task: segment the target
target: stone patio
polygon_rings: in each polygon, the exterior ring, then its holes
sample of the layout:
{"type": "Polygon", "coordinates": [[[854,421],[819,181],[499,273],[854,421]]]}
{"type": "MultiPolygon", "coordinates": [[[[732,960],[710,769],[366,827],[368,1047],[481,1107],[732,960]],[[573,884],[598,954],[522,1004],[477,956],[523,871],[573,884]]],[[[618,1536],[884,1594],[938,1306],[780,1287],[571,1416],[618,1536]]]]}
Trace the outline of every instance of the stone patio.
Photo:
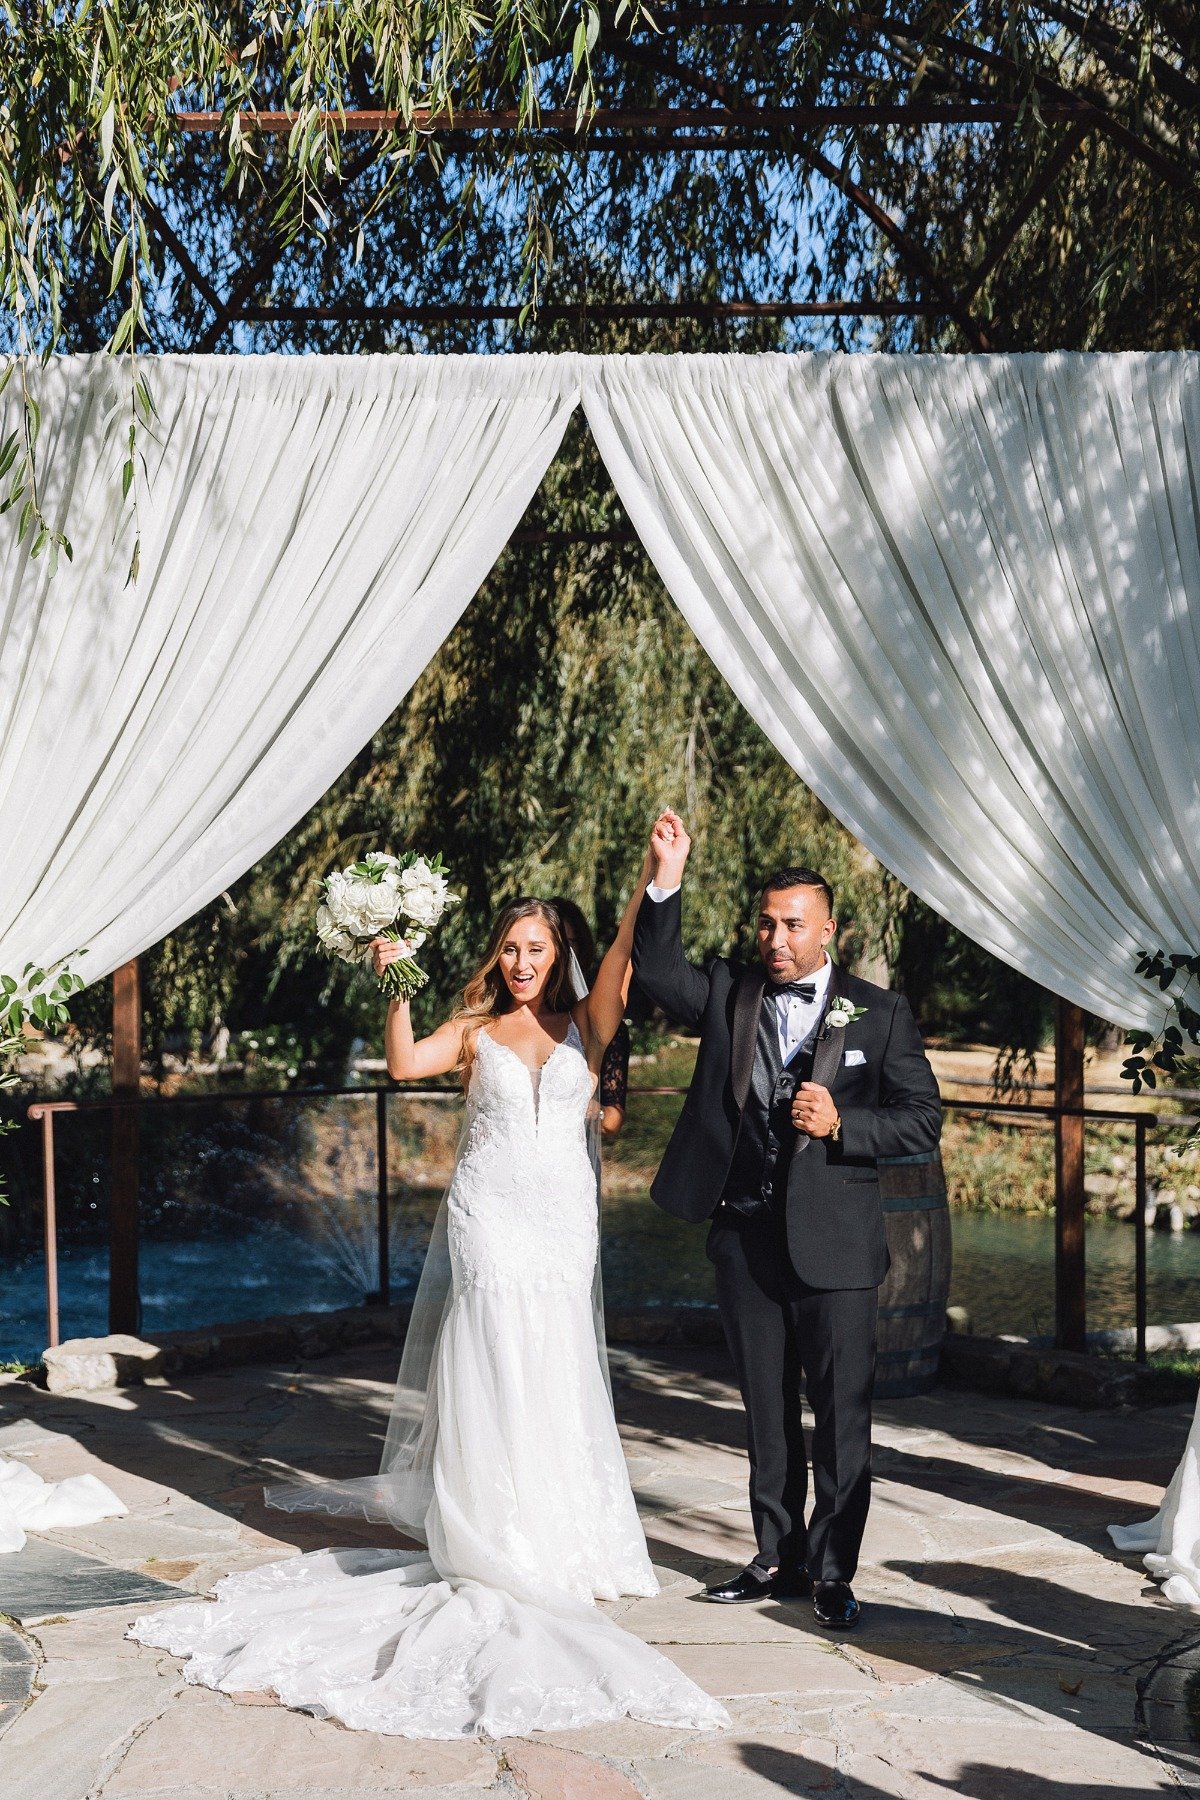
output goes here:
{"type": "Polygon", "coordinates": [[[263,1696],[228,1697],[185,1685],[174,1659],[124,1641],[128,1620],[165,1596],[204,1593],[223,1573],[327,1542],[386,1542],[382,1532],[265,1511],[260,1484],[290,1471],[367,1472],[378,1456],[396,1350],[371,1345],[311,1363],[238,1369],[117,1393],[58,1397],[0,1377],[0,1454],[19,1455],[47,1479],[93,1470],[127,1501],[129,1516],[35,1539],[0,1570],[0,1788],[6,1800],[354,1800],[397,1794],[455,1800],[486,1793],[549,1800],[760,1800],[780,1794],[914,1800],[1062,1800],[1081,1794],[1111,1800],[1192,1790],[1200,1681],[1200,1615],[1171,1608],[1109,1545],[1103,1526],[1152,1511],[1186,1436],[1189,1408],[1099,1412],[950,1390],[878,1408],[876,1494],[858,1589],[865,1608],[861,1628],[840,1641],[820,1631],[804,1603],[721,1609],[697,1599],[706,1577],[744,1561],[751,1547],[739,1408],[722,1352],[698,1347],[613,1353],[618,1413],[663,1593],[611,1609],[730,1705],[733,1732],[702,1736],[631,1724],[519,1741],[431,1743],[368,1736],[282,1709],[263,1696]]]}

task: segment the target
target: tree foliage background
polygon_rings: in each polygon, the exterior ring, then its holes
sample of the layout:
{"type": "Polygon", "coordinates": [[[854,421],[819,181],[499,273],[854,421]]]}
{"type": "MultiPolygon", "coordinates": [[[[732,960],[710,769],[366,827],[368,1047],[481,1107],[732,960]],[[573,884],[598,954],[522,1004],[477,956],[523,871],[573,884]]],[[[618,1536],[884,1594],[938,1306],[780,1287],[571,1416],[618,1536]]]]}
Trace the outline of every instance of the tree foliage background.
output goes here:
{"type": "MultiPolygon", "coordinates": [[[[131,503],[137,502],[137,432],[152,428],[153,352],[830,348],[920,350],[1194,348],[1200,119],[1200,15],[1168,0],[997,0],[897,5],[875,18],[847,4],[550,6],[543,0],[323,0],[210,8],[188,0],[83,0],[55,7],[0,0],[0,347],[32,354],[113,347],[130,359],[131,503]],[[822,319],[722,316],[719,304],[862,297],[926,310],[822,319]],[[861,108],[988,108],[988,122],[870,122],[861,108]],[[510,126],[470,136],[430,129],[432,116],[504,112],[510,126]],[[339,109],[362,106],[395,115],[378,135],[340,133],[339,109]],[[183,134],[172,121],[179,110],[219,113],[218,130],[183,134]],[[255,132],[254,108],[289,111],[290,134],[255,132]],[[511,309],[513,316],[429,315],[428,307],[511,309]],[[667,107],[704,117],[673,141],[667,107]],[[838,123],[795,108],[858,107],[838,123]]],[[[679,804],[697,828],[688,932],[697,955],[735,944],[765,865],[798,856],[825,866],[841,894],[847,955],[889,969],[911,991],[927,1024],[1031,1047],[1047,1025],[1046,996],[967,943],[897,886],[797,783],[707,663],[638,547],[583,428],[575,427],[513,544],[410,697],[313,812],[236,888],[146,956],[148,1043],[160,1057],[169,1030],[197,1042],[216,1025],[291,1024],[323,1059],[379,1026],[370,982],[312,958],[309,929],[316,877],[370,843],[442,848],[469,896],[440,949],[426,1010],[444,1006],[499,900],[517,888],[570,892],[611,930],[654,807],[679,804]]],[[[11,526],[53,550],[36,502],[37,418],[31,413],[2,475],[11,526]]],[[[107,983],[75,1005],[85,1036],[104,1042],[107,983]]]]}

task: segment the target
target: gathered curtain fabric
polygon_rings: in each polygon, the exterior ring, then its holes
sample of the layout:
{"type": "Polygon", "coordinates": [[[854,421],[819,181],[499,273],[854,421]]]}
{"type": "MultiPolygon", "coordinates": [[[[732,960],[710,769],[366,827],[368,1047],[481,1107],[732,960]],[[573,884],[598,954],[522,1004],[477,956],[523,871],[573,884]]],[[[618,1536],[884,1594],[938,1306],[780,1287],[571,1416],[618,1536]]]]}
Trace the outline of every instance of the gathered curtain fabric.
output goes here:
{"type": "MultiPolygon", "coordinates": [[[[11,974],[86,947],[75,968],[90,983],[149,947],[215,897],[277,842],[320,797],[400,702],[468,604],[535,492],[577,401],[578,373],[570,359],[365,356],[167,357],[142,361],[157,414],[138,430],[137,513],[120,492],[129,417],[129,376],[119,358],[62,358],[31,374],[45,421],[38,459],[47,519],[66,528],[75,556],[50,577],[46,555],[33,562],[6,518],[0,534],[0,967],[11,974]],[[140,576],[126,584],[135,530],[141,527],[140,576]]],[[[19,383],[11,379],[0,403],[0,441],[20,422],[19,383]]]]}
{"type": "Polygon", "coordinates": [[[1164,1009],[1135,968],[1140,949],[1200,949],[1200,358],[1183,354],[1002,356],[637,356],[596,359],[585,375],[586,415],[604,462],[665,585],[718,669],[782,755],[831,810],[906,885],[968,935],[1057,994],[1121,1025],[1159,1025],[1164,1009]]]}
{"type": "MultiPolygon", "coordinates": [[[[130,385],[119,360],[65,357],[32,374],[45,421],[39,452],[44,512],[70,534],[76,555],[55,574],[0,528],[0,972],[88,948],[78,970],[91,982],[147,948],[217,895],[292,828],[389,716],[459,617],[523,513],[580,400],[609,472],[667,589],[723,676],[793,769],[891,871],[964,932],[1053,991],[1121,1024],[1158,1024],[1162,1011],[1134,969],[1139,949],[1200,947],[1199,359],[1189,354],[1061,356],[167,357],[148,362],[156,419],[140,432],[136,514],[119,494],[130,385]],[[125,584],[134,530],[141,528],[141,575],[125,584]]],[[[0,396],[0,441],[19,420],[19,383],[0,396]]]]}

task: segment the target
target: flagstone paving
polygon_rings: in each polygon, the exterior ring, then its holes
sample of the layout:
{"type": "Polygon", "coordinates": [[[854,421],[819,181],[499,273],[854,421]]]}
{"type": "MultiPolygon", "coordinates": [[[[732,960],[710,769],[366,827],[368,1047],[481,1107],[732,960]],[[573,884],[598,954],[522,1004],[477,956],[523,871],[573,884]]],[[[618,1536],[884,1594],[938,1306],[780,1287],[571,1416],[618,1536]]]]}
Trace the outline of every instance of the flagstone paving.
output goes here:
{"type": "Polygon", "coordinates": [[[616,1407],[663,1592],[609,1609],[727,1703],[734,1729],[720,1734],[687,1734],[634,1723],[507,1741],[429,1743],[361,1734],[278,1707],[268,1695],[224,1696],[185,1684],[175,1659],[124,1640],[126,1624],[150,1602],[206,1592],[223,1574],[328,1542],[388,1542],[383,1530],[267,1511],[261,1483],[294,1472],[365,1472],[375,1465],[386,1424],[395,1350],[367,1347],[307,1364],[238,1369],[125,1392],[58,1397],[0,1376],[0,1454],[20,1456],[48,1479],[92,1470],[120,1494],[130,1513],[80,1530],[40,1535],[0,1569],[0,1789],[6,1800],[352,1800],[400,1794],[450,1800],[486,1794],[549,1800],[758,1800],[784,1794],[866,1800],[1107,1800],[1200,1790],[1200,1613],[1168,1608],[1134,1562],[1115,1556],[1103,1527],[1153,1511],[1187,1433],[1187,1407],[1104,1413],[949,1391],[878,1407],[875,1498],[858,1586],[864,1609],[861,1629],[838,1638],[820,1631],[803,1602],[715,1608],[698,1597],[714,1572],[741,1565],[751,1551],[740,1409],[719,1349],[614,1352],[616,1407]]]}

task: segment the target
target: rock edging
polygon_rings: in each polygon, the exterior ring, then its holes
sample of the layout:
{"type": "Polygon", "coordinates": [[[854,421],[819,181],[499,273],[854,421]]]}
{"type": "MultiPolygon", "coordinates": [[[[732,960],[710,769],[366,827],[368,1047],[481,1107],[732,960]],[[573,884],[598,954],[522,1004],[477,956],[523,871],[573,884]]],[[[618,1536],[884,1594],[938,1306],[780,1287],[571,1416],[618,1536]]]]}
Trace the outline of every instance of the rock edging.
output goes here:
{"type": "MultiPolygon", "coordinates": [[[[371,1304],[326,1312],[241,1321],[126,1340],[77,1340],[46,1353],[46,1382],[54,1391],[67,1392],[177,1379],[197,1372],[252,1364],[309,1360],[374,1342],[402,1344],[412,1307],[406,1302],[390,1306],[371,1304]]],[[[1066,1352],[1020,1339],[995,1338],[952,1332],[943,1343],[939,1379],[948,1386],[1009,1394],[1089,1408],[1160,1404],[1194,1395],[1197,1383],[1162,1370],[1098,1355],[1066,1352]]],[[[716,1307],[667,1305],[608,1310],[605,1329],[610,1344],[642,1347],[721,1344],[723,1336],[716,1307]]]]}
{"type": "Polygon", "coordinates": [[[1085,1408],[1113,1408],[1125,1405],[1155,1405],[1196,1395],[1197,1382],[1153,1367],[1096,1355],[1064,1351],[1022,1340],[951,1334],[944,1343],[939,1374],[944,1384],[979,1391],[1006,1393],[1085,1408]]]}

